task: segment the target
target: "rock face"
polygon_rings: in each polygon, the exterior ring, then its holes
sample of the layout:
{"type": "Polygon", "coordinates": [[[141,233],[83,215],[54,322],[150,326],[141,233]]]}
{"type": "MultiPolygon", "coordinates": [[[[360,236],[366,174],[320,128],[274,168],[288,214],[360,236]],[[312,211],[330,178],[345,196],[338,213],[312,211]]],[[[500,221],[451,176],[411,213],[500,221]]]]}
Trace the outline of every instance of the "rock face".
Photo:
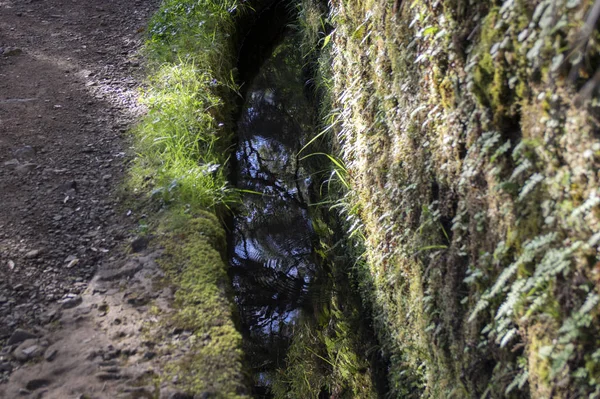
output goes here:
{"type": "MultiPolygon", "coordinates": [[[[353,208],[365,244],[368,263],[365,298],[372,304],[380,341],[392,356],[388,377],[397,397],[417,397],[425,393],[430,397],[479,397],[484,391],[492,397],[504,397],[508,393],[521,397],[586,397],[600,389],[600,359],[592,356],[600,350],[597,338],[600,333],[598,274],[598,249],[600,225],[600,130],[597,113],[598,66],[582,60],[600,58],[597,42],[578,51],[580,40],[594,30],[583,21],[596,21],[597,1],[504,1],[498,8],[485,1],[343,1],[330,2],[333,29],[324,61],[332,64],[330,97],[336,110],[339,156],[343,160],[354,196],[353,208]]],[[[323,10],[315,0],[312,9],[323,10]]]]}

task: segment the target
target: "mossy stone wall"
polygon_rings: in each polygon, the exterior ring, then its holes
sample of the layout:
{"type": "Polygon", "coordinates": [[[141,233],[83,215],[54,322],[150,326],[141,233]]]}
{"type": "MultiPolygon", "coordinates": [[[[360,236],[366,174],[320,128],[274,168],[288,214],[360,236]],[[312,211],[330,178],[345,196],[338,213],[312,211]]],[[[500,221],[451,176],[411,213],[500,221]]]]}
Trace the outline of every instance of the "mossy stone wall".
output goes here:
{"type": "Polygon", "coordinates": [[[462,0],[330,0],[329,20],[334,32],[320,43],[332,61],[330,91],[340,157],[344,160],[352,186],[351,202],[361,219],[373,289],[363,294],[373,305],[379,338],[391,361],[389,376],[391,391],[399,397],[511,397],[558,398],[600,395],[600,323],[598,311],[600,220],[600,134],[596,74],[600,57],[593,0],[508,0],[504,1],[462,0]]]}

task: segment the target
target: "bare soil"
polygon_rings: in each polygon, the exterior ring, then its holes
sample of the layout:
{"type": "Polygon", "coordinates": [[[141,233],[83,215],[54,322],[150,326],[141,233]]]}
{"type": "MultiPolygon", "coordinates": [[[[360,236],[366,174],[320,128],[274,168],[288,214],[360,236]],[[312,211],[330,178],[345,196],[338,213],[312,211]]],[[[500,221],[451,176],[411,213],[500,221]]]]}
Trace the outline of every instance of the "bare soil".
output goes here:
{"type": "MultiPolygon", "coordinates": [[[[18,396],[56,398],[171,397],[171,388],[156,383],[160,344],[147,340],[148,323],[153,322],[148,303],[167,307],[173,293],[167,287],[155,291],[151,283],[162,275],[154,260],[156,253],[132,253],[131,246],[136,226],[143,217],[119,206],[117,194],[127,163],[127,130],[142,111],[135,101],[142,76],[139,52],[148,18],[157,5],[157,0],[0,0],[0,347],[0,398],[12,398],[18,396]],[[18,338],[20,329],[31,335],[28,339],[18,338]]],[[[177,331],[169,336],[176,341],[185,341],[186,333],[177,331]]]]}
{"type": "Polygon", "coordinates": [[[81,292],[99,264],[114,255],[114,250],[125,239],[133,218],[117,212],[115,191],[123,174],[126,148],[122,137],[139,112],[136,102],[139,71],[138,51],[148,15],[152,8],[149,1],[0,1],[0,47],[5,56],[0,55],[0,318],[0,338],[6,338],[16,326],[38,323],[46,305],[61,299],[65,294],[81,292]],[[79,260],[69,267],[68,256],[79,260]]]}

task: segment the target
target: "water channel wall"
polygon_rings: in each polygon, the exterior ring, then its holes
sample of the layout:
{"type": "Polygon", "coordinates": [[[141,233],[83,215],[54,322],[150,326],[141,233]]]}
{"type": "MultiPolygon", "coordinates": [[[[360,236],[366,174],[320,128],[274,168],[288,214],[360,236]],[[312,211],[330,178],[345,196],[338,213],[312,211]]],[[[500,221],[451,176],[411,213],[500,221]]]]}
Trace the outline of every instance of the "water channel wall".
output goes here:
{"type": "Polygon", "coordinates": [[[333,0],[328,3],[304,0],[302,16],[320,54],[321,87],[333,126],[332,153],[342,161],[350,188],[343,200],[361,223],[353,224],[351,233],[364,239],[370,280],[362,298],[373,305],[375,325],[383,350],[390,355],[389,381],[392,397],[473,398],[525,397],[542,398],[593,397],[600,395],[600,323],[598,309],[598,245],[600,241],[600,150],[597,94],[599,49],[597,29],[598,2],[582,0],[489,1],[471,0],[333,0]],[[326,24],[332,30],[320,33],[326,24]]]}

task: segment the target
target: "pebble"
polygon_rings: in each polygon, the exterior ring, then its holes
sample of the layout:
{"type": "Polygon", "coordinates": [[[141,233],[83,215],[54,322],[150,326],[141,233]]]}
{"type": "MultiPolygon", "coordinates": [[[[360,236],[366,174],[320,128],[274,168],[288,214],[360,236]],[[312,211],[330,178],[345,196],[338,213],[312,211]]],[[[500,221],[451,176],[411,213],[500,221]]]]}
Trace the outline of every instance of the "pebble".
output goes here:
{"type": "Polygon", "coordinates": [[[42,251],[38,249],[37,249],[29,251],[25,254],[25,258],[29,259],[38,257],[41,253],[42,251]]]}
{"type": "Polygon", "coordinates": [[[32,146],[25,146],[18,149],[14,152],[14,155],[18,161],[27,161],[31,160],[35,157],[36,153],[32,146]]]}
{"type": "Polygon", "coordinates": [[[58,349],[56,347],[50,346],[46,351],[44,355],[44,359],[49,362],[52,362],[56,357],[58,353],[58,349]]]}

